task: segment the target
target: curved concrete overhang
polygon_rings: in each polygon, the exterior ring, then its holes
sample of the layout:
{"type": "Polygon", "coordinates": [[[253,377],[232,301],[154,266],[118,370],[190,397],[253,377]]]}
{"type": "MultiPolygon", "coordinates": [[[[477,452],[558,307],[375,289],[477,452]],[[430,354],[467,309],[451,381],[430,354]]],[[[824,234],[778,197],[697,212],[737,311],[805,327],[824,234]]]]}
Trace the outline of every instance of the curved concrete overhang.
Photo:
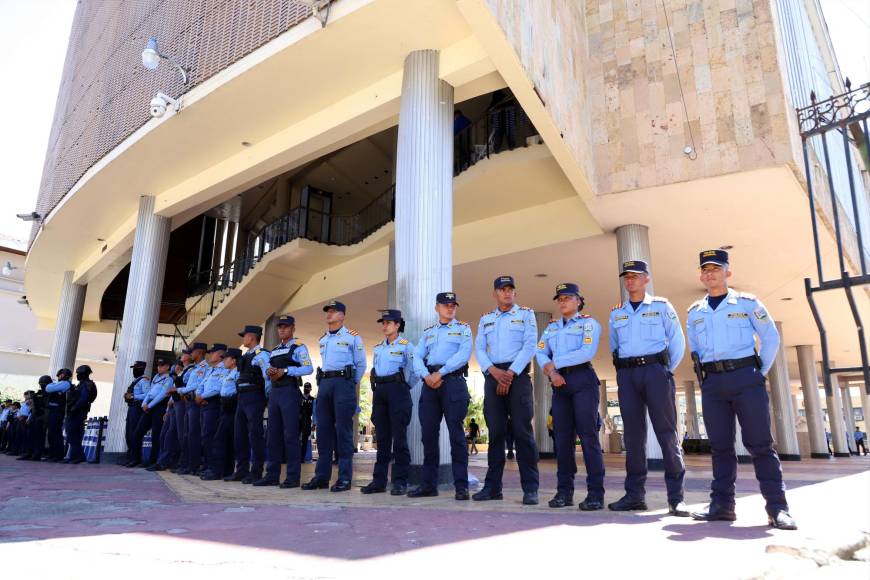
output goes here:
{"type": "MultiPolygon", "coordinates": [[[[456,88],[456,102],[503,87],[504,82],[454,3],[441,0],[340,0],[333,4],[328,25],[323,29],[315,18],[301,23],[182,96],[183,110],[148,122],[88,170],[46,218],[29,251],[25,282],[28,298],[36,316],[49,321],[55,316],[63,270],[74,270],[76,283],[94,284],[97,292],[104,273],[129,258],[140,195],[156,195],[158,214],[172,218],[173,228],[250,186],[397,123],[403,61],[408,52],[419,49],[440,49],[440,75],[456,88]]],[[[89,307],[86,322],[99,314],[89,307]]]]}

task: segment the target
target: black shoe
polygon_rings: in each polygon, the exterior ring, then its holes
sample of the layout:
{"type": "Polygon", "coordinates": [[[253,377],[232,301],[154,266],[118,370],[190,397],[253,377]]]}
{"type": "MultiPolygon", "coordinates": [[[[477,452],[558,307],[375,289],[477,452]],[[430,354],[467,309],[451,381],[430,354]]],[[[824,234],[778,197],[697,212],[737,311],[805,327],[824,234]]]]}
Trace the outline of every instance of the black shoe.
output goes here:
{"type": "Polygon", "coordinates": [[[223,481],[228,482],[242,482],[246,478],[248,474],[240,473],[237,471],[223,478],[223,481]]]}
{"type": "Polygon", "coordinates": [[[568,506],[573,504],[573,496],[562,492],[557,492],[555,496],[548,502],[549,507],[554,508],[560,508],[568,506]]]}
{"type": "Polygon", "coordinates": [[[513,452],[509,452],[507,455],[507,459],[511,459],[511,460],[515,458],[515,454],[513,452]]]}
{"type": "Polygon", "coordinates": [[[297,488],[300,487],[300,479],[287,479],[283,482],[279,486],[280,488],[285,489],[297,488]]]}
{"type": "Polygon", "coordinates": [[[349,491],[351,488],[351,482],[344,480],[338,480],[335,484],[330,487],[330,492],[340,492],[349,491]]]}
{"type": "Polygon", "coordinates": [[[682,500],[678,502],[669,502],[669,514],[678,517],[689,517],[691,514],[687,506],[682,500]]]}
{"type": "Polygon", "coordinates": [[[579,504],[578,508],[582,511],[597,511],[603,509],[604,505],[602,500],[594,499],[588,497],[579,504]]]}
{"type": "Polygon", "coordinates": [[[200,480],[207,481],[213,481],[222,480],[221,476],[213,472],[207,472],[200,476],[200,480]]]}
{"type": "Polygon", "coordinates": [[[464,501],[470,499],[470,495],[468,489],[457,489],[454,495],[454,499],[458,501],[464,501]]]}
{"type": "Polygon", "coordinates": [[[538,491],[531,491],[529,492],[524,492],[522,502],[523,505],[538,505],[539,501],[538,491]]]}
{"type": "Polygon", "coordinates": [[[475,501],[503,500],[503,495],[501,491],[494,491],[491,487],[485,486],[471,497],[475,501]]]}
{"type": "MultiPolygon", "coordinates": [[[[146,463],[139,466],[139,467],[146,470],[150,467],[156,464],[154,463],[146,463]]],[[[202,470],[198,475],[201,475],[206,472],[206,470],[202,470]]]]}
{"type": "Polygon", "coordinates": [[[126,468],[133,468],[138,466],[141,464],[137,461],[131,461],[124,464],[125,469],[126,468]]]}
{"type": "Polygon", "coordinates": [[[76,465],[80,464],[86,460],[83,458],[78,458],[71,461],[69,462],[72,464],[76,465]]]}
{"type": "Polygon", "coordinates": [[[67,464],[68,464],[72,462],[72,459],[68,458],[66,458],[62,460],[61,459],[60,463],[67,464]]]}
{"type": "Polygon", "coordinates": [[[146,471],[155,472],[163,471],[167,469],[167,468],[161,465],[157,464],[147,467],[146,471]]]}
{"type": "Polygon", "coordinates": [[[612,511],[647,511],[648,509],[647,505],[643,499],[635,499],[626,495],[619,499],[618,501],[608,504],[608,509],[612,511]]]}
{"type": "Polygon", "coordinates": [[[174,472],[178,475],[190,475],[191,471],[187,468],[179,468],[174,472]]]}
{"type": "Polygon", "coordinates": [[[371,494],[380,493],[386,493],[386,486],[373,481],[368,484],[360,488],[360,492],[367,495],[371,494]]]}
{"type": "Polygon", "coordinates": [[[391,489],[390,494],[394,496],[399,496],[407,494],[407,484],[402,482],[400,483],[393,483],[391,489]]]}
{"type": "Polygon", "coordinates": [[[301,490],[310,490],[327,489],[329,486],[329,482],[325,480],[322,480],[314,476],[310,481],[306,483],[301,485],[301,490]]]}
{"type": "Polygon", "coordinates": [[[797,530],[797,525],[795,519],[785,510],[777,510],[774,515],[769,515],[768,520],[770,525],[777,529],[788,530],[797,530]]]}
{"type": "Polygon", "coordinates": [[[256,487],[269,486],[278,486],[280,481],[276,478],[264,477],[255,481],[251,484],[256,487]]]}
{"type": "Polygon", "coordinates": [[[707,521],[736,521],[736,514],[733,506],[725,506],[710,503],[702,511],[696,512],[691,512],[691,517],[696,520],[707,521]]]}
{"type": "Polygon", "coordinates": [[[261,474],[250,473],[241,480],[241,484],[249,485],[261,479],[261,474]]]}
{"type": "Polygon", "coordinates": [[[408,492],[408,498],[429,497],[434,497],[438,496],[438,490],[434,488],[430,488],[422,486],[420,486],[408,492]]]}
{"type": "Polygon", "coordinates": [[[16,460],[22,460],[24,461],[29,460],[32,458],[28,455],[24,455],[17,457],[16,460]]]}

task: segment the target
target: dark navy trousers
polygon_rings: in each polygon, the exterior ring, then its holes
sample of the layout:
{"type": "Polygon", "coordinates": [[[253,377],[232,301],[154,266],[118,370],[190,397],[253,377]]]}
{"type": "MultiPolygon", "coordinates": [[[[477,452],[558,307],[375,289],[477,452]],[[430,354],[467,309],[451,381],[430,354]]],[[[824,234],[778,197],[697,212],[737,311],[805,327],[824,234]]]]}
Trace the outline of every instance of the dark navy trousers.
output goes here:
{"type": "Polygon", "coordinates": [[[617,370],[618,395],[624,427],[624,439],[626,451],[626,470],[625,489],[628,497],[642,501],[645,497],[645,485],[647,477],[647,459],[646,455],[647,425],[647,411],[662,452],[668,501],[672,503],[683,501],[683,484],[685,468],[677,433],[677,417],[675,399],[675,385],[672,377],[663,365],[656,363],[648,365],[617,370]]]}
{"type": "Polygon", "coordinates": [[[238,404],[235,416],[234,442],[237,473],[244,475],[251,473],[258,475],[262,474],[265,455],[265,442],[263,424],[263,417],[266,404],[265,394],[261,391],[252,391],[238,393],[238,404]]]}
{"type": "Polygon", "coordinates": [[[412,410],[412,402],[409,385],[404,380],[378,384],[374,389],[371,418],[376,430],[377,444],[377,454],[373,474],[373,483],[386,486],[390,461],[394,461],[392,472],[392,482],[407,484],[410,462],[410,454],[407,438],[407,429],[410,422],[412,410]]]}
{"type": "Polygon", "coordinates": [[[55,459],[62,459],[64,455],[63,425],[65,413],[64,407],[60,406],[57,407],[49,406],[47,413],[47,429],[48,451],[48,457],[55,459]]]}
{"type": "Polygon", "coordinates": [[[160,434],[162,430],[163,422],[163,417],[166,412],[167,404],[165,400],[154,407],[150,407],[147,413],[143,411],[140,417],[134,436],[137,456],[134,459],[148,465],[156,463],[161,451],[161,439],[160,434]],[[142,448],[144,437],[150,431],[151,433],[151,448],[148,460],[144,461],[142,455],[142,448]]]}
{"type": "Polygon", "coordinates": [[[186,428],[187,438],[188,460],[187,467],[191,472],[195,472],[200,469],[202,462],[201,416],[201,407],[195,401],[189,400],[186,403],[186,428]]]}
{"type": "Polygon", "coordinates": [[[209,454],[208,470],[221,477],[233,472],[233,456],[234,428],[237,401],[235,397],[222,398],[221,402],[216,404],[220,409],[218,422],[209,454]]]}
{"type": "Polygon", "coordinates": [[[580,368],[572,371],[563,376],[567,383],[561,387],[553,387],[552,404],[553,427],[557,460],[557,490],[573,496],[574,488],[574,479],[577,469],[575,454],[575,439],[579,435],[587,474],[587,497],[593,500],[603,500],[605,471],[602,451],[598,434],[601,424],[598,410],[599,400],[599,379],[592,368],[580,368]]]}
{"type": "Polygon", "coordinates": [[[301,475],[301,462],[299,442],[299,425],[301,394],[297,385],[290,385],[277,387],[273,385],[268,400],[268,420],[266,437],[267,457],[266,478],[271,479],[276,479],[280,477],[281,464],[286,461],[287,465],[286,480],[298,480],[301,475]]]}
{"type": "Polygon", "coordinates": [[[125,432],[125,437],[127,448],[127,461],[141,461],[141,449],[137,449],[135,435],[138,424],[143,412],[141,408],[141,401],[136,401],[135,405],[128,405],[126,417],[125,432]]]}
{"type": "Polygon", "coordinates": [[[43,455],[45,451],[46,424],[44,419],[36,419],[32,417],[28,426],[29,444],[29,451],[33,459],[40,459],[43,455]]]}
{"type": "Polygon", "coordinates": [[[78,411],[67,415],[65,428],[69,452],[68,456],[70,460],[85,460],[82,442],[83,442],[85,422],[87,417],[87,411],[78,411]]]}
{"type": "Polygon", "coordinates": [[[713,481],[711,487],[711,499],[713,503],[725,506],[733,506],[735,501],[735,484],[737,473],[737,458],[735,450],[735,440],[736,432],[735,417],[739,420],[743,443],[751,455],[756,477],[769,514],[788,509],[779,457],[773,447],[768,395],[764,376],[755,367],[746,367],[728,372],[707,374],[701,388],[704,420],[712,451],[713,481]]]}
{"type": "Polygon", "coordinates": [[[214,454],[214,441],[221,415],[221,407],[220,400],[216,399],[208,402],[201,409],[201,443],[204,455],[202,467],[207,469],[212,463],[212,458],[214,454]]]}
{"type": "Polygon", "coordinates": [[[484,385],[484,415],[489,432],[488,463],[485,485],[496,491],[501,491],[505,460],[506,440],[512,436],[515,447],[523,492],[536,492],[538,488],[539,476],[537,464],[538,454],[532,424],[534,414],[533,389],[530,377],[526,372],[515,377],[506,395],[498,395],[496,391],[498,382],[487,373],[484,385]],[[510,423],[511,433],[506,432],[510,423]]]}
{"type": "Polygon", "coordinates": [[[315,475],[318,479],[327,481],[331,478],[333,450],[337,450],[338,462],[338,481],[352,481],[353,439],[353,416],[356,410],[357,402],[355,384],[352,379],[336,377],[320,379],[318,390],[316,412],[318,459],[315,468],[315,475]]]}
{"type": "Polygon", "coordinates": [[[188,403],[183,397],[178,400],[174,401],[171,411],[174,415],[174,420],[176,432],[178,451],[178,457],[177,466],[185,469],[188,465],[189,452],[187,436],[187,407],[188,403]]]}
{"type": "Polygon", "coordinates": [[[179,437],[177,431],[177,417],[174,406],[179,402],[175,401],[172,408],[167,406],[166,414],[160,434],[160,455],[157,459],[157,463],[162,466],[171,466],[178,463],[180,447],[179,442],[179,437]]]}
{"type": "Polygon", "coordinates": [[[444,378],[440,388],[433,389],[423,383],[419,402],[418,415],[421,425],[424,460],[422,471],[422,487],[437,489],[440,451],[439,446],[440,425],[443,417],[447,426],[451,448],[451,459],[455,490],[468,490],[468,451],[465,438],[464,423],[470,399],[465,378],[460,375],[451,375],[444,378]]]}

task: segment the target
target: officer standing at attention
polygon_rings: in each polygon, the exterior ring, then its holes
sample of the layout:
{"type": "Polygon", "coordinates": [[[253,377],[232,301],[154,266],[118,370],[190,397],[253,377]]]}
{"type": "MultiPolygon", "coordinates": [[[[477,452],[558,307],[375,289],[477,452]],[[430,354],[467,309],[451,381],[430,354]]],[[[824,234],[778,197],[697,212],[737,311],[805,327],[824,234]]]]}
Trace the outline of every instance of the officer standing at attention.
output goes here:
{"type": "Polygon", "coordinates": [[[675,310],[666,298],[650,295],[645,291],[650,279],[648,264],[640,259],[623,262],[621,275],[630,303],[619,304],[612,309],[609,319],[609,345],[617,372],[618,395],[623,422],[626,453],[625,496],[607,507],[614,511],[647,510],[645,499],[645,484],[647,476],[646,442],[647,438],[647,412],[663,455],[669,514],[687,518],[690,512],[683,502],[683,484],[685,469],[677,433],[677,418],[673,372],[682,360],[685,350],[685,339],[675,310]]]}
{"type": "Polygon", "coordinates": [[[580,313],[586,303],[575,283],[562,283],[557,286],[555,296],[561,316],[551,321],[541,337],[536,355],[539,364],[553,386],[552,409],[554,437],[557,460],[557,493],[547,504],[553,508],[561,508],[573,503],[574,479],[577,470],[575,456],[575,438],[579,434],[587,475],[587,496],[579,505],[580,511],[602,510],[604,495],[604,462],[598,434],[601,424],[598,412],[600,382],[591,364],[597,350],[601,332],[601,325],[589,316],[580,313]]]}
{"type": "Polygon", "coordinates": [[[148,471],[162,471],[174,466],[178,463],[180,450],[178,427],[174,407],[180,399],[176,386],[181,380],[181,376],[185,368],[191,361],[189,349],[184,349],[180,358],[175,361],[172,365],[170,373],[173,382],[168,391],[167,405],[160,434],[160,453],[156,463],[147,468],[148,471]]]}
{"type": "Polygon", "coordinates": [[[474,501],[503,500],[502,483],[505,461],[504,449],[507,430],[511,429],[515,444],[523,495],[523,505],[538,505],[538,483],[537,452],[532,425],[534,413],[533,392],[529,371],[537,340],[537,326],[533,310],[515,304],[516,290],[513,276],[502,275],[494,280],[493,293],[497,308],[480,318],[475,344],[478,363],[485,376],[484,391],[484,415],[489,431],[488,469],[483,488],[472,496],[474,501]]]}
{"type": "Polygon", "coordinates": [[[82,444],[84,435],[85,422],[91,406],[91,402],[96,393],[96,386],[90,379],[93,370],[87,365],[81,365],[76,370],[76,378],[78,383],[67,391],[67,413],[65,429],[69,448],[69,456],[63,462],[77,464],[85,461],[85,457],[82,444]]]}
{"type": "Polygon", "coordinates": [[[177,390],[186,400],[186,427],[187,449],[187,464],[176,472],[184,476],[190,474],[198,475],[202,463],[201,412],[202,407],[196,402],[197,392],[211,371],[212,365],[219,361],[219,354],[215,355],[212,350],[207,350],[207,346],[202,343],[194,343],[192,357],[198,362],[188,374],[183,388],[177,390]]]}
{"type": "Polygon", "coordinates": [[[352,478],[353,442],[353,419],[357,406],[356,386],[364,375],[367,365],[364,345],[357,332],[345,327],[346,305],[334,299],[324,306],[328,331],[318,340],[323,368],[318,368],[316,376],[319,388],[316,412],[316,422],[318,426],[318,459],[315,469],[315,476],[301,488],[307,490],[327,488],[331,475],[333,450],[337,449],[338,463],[338,479],[329,491],[341,492],[350,490],[352,478]]]}
{"type": "Polygon", "coordinates": [[[305,382],[303,388],[303,393],[300,406],[300,456],[302,464],[308,462],[308,449],[309,441],[312,431],[312,422],[314,403],[314,399],[311,395],[311,383],[305,382]]]}
{"type": "Polygon", "coordinates": [[[382,311],[379,319],[385,339],[373,348],[373,364],[370,376],[373,393],[371,418],[376,430],[377,440],[377,454],[372,481],[360,489],[363,494],[384,493],[386,489],[390,460],[393,460],[391,495],[398,496],[407,494],[407,483],[410,466],[410,453],[407,440],[407,429],[411,419],[412,403],[409,383],[414,381],[406,379],[406,373],[413,378],[413,344],[398,335],[405,329],[401,311],[388,309],[382,311]]]}
{"type": "Polygon", "coordinates": [[[196,390],[196,403],[201,409],[201,444],[203,456],[202,470],[200,474],[207,471],[207,467],[210,463],[210,458],[213,448],[213,439],[216,433],[221,414],[220,397],[220,392],[224,377],[228,372],[223,363],[223,356],[227,348],[225,344],[215,342],[210,350],[210,358],[211,368],[205,379],[196,390]]]}
{"type": "Polygon", "coordinates": [[[261,478],[265,457],[265,441],[263,425],[263,417],[267,401],[266,396],[271,384],[266,371],[269,367],[269,352],[261,348],[259,344],[263,330],[261,326],[246,325],[244,330],[240,333],[246,352],[241,358],[237,359],[239,374],[237,382],[237,408],[234,420],[234,446],[236,469],[232,474],[224,478],[224,481],[251,484],[261,478]]]}
{"type": "Polygon", "coordinates": [[[207,344],[200,342],[195,342],[190,345],[189,360],[178,376],[174,381],[175,394],[178,398],[173,405],[173,411],[176,417],[177,430],[179,439],[179,458],[177,467],[171,471],[175,473],[189,471],[189,432],[187,419],[189,408],[194,405],[189,399],[189,395],[184,393],[188,383],[193,378],[194,371],[202,360],[207,349],[207,344]]]}
{"type": "Polygon", "coordinates": [[[691,513],[694,519],[709,521],[718,520],[735,521],[735,484],[737,472],[737,459],[735,451],[735,415],[739,421],[743,443],[750,452],[761,493],[765,500],[770,525],[779,529],[797,530],[797,524],[788,511],[780,461],[774,449],[765,377],[773,363],[780,344],[779,333],[765,306],[752,294],[737,292],[727,286],[731,274],[728,252],[722,250],[708,250],[700,253],[700,280],[707,290],[707,295],[689,308],[687,323],[689,345],[701,380],[702,408],[712,451],[713,478],[710,504],[703,511],[691,513]],[[756,352],[755,335],[760,340],[760,352],[756,352]]]}
{"type": "Polygon", "coordinates": [[[150,379],[144,375],[147,365],[146,361],[136,361],[131,366],[133,378],[124,395],[125,401],[128,405],[125,428],[125,436],[127,448],[127,461],[123,466],[128,467],[134,467],[138,465],[141,459],[141,449],[137,449],[135,442],[135,433],[142,415],[142,403],[150,388],[150,379]]]}
{"type": "Polygon", "coordinates": [[[32,412],[29,423],[30,431],[30,460],[36,461],[40,461],[45,451],[46,425],[47,402],[48,396],[45,390],[47,386],[52,382],[50,376],[44,375],[39,378],[39,390],[34,393],[31,399],[33,404],[32,412]]]}
{"type": "Polygon", "coordinates": [[[136,445],[141,457],[142,444],[146,433],[151,432],[151,439],[152,443],[148,461],[142,461],[142,467],[146,468],[156,464],[161,450],[161,444],[160,435],[168,401],[169,390],[174,385],[174,381],[169,373],[170,367],[170,361],[163,359],[158,359],[156,364],[157,374],[150,382],[149,390],[142,402],[142,412],[135,434],[136,445]]]}
{"type": "MultiPolygon", "coordinates": [[[[232,453],[234,424],[237,405],[237,384],[239,373],[236,362],[241,358],[241,350],[236,348],[229,348],[222,356],[222,364],[224,371],[221,376],[217,402],[209,402],[209,406],[218,407],[220,411],[217,426],[211,441],[211,446],[207,450],[207,462],[205,471],[199,478],[208,481],[222,479],[226,473],[231,473],[233,469],[232,453]]],[[[208,382],[215,376],[215,372],[208,382]]]]}
{"type": "Polygon", "coordinates": [[[65,408],[66,394],[71,388],[70,380],[72,376],[71,370],[64,368],[58,371],[56,376],[57,381],[47,386],[46,391],[48,395],[47,435],[48,443],[48,454],[47,461],[60,462],[64,457],[63,425],[65,414],[65,408]]]}
{"type": "Polygon", "coordinates": [[[468,500],[468,451],[465,444],[464,423],[470,398],[465,378],[472,349],[472,333],[468,323],[455,320],[458,303],[456,294],[452,292],[437,293],[435,309],[439,323],[424,330],[414,353],[414,366],[417,376],[422,377],[424,382],[419,400],[418,415],[421,425],[424,460],[421,485],[408,493],[408,497],[429,497],[438,495],[439,437],[441,420],[445,419],[450,439],[452,468],[456,500],[468,500]]]}
{"type": "Polygon", "coordinates": [[[271,350],[266,372],[270,382],[268,394],[268,421],[266,434],[267,460],[266,472],[263,478],[254,482],[253,486],[264,486],[279,485],[281,465],[286,459],[287,467],[285,480],[280,484],[281,488],[295,488],[300,486],[301,469],[301,458],[299,454],[299,422],[302,376],[313,373],[313,369],[307,347],[294,337],[295,327],[295,319],[288,315],[282,315],[276,322],[278,336],[281,342],[271,350]]]}

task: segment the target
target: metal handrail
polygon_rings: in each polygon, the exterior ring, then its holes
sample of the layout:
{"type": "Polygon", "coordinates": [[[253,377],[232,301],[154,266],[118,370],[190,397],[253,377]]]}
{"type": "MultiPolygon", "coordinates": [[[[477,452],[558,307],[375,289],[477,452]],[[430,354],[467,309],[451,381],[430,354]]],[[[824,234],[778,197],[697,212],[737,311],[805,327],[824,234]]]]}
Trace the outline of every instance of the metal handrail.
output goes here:
{"type": "Polygon", "coordinates": [[[540,135],[526,113],[515,101],[509,101],[508,104],[500,104],[488,109],[475,121],[458,132],[454,136],[454,163],[453,174],[456,176],[473,166],[482,159],[498,153],[528,146],[528,138],[540,135]]]}

